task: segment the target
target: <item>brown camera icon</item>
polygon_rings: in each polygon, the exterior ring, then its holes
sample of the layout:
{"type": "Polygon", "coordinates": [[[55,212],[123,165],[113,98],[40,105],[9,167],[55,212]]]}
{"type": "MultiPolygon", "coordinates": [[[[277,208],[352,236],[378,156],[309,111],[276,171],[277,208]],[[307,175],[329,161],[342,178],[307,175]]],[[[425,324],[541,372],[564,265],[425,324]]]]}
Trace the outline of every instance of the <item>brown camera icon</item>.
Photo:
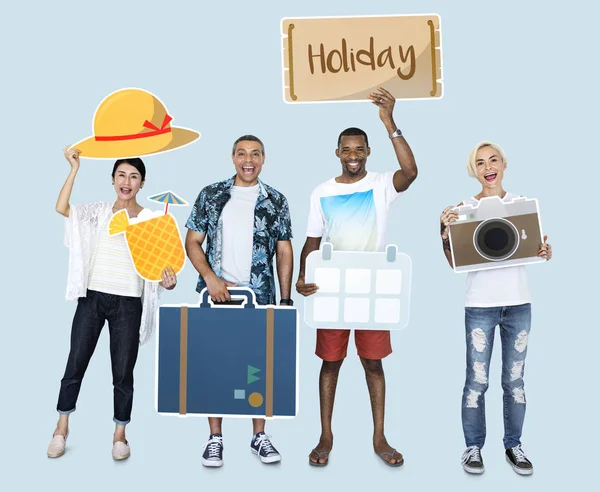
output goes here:
{"type": "Polygon", "coordinates": [[[466,272],[522,265],[546,261],[537,255],[543,236],[537,200],[520,196],[504,203],[499,197],[486,197],[481,199],[477,205],[464,205],[455,208],[459,215],[458,220],[450,226],[449,235],[455,272],[466,272]]]}

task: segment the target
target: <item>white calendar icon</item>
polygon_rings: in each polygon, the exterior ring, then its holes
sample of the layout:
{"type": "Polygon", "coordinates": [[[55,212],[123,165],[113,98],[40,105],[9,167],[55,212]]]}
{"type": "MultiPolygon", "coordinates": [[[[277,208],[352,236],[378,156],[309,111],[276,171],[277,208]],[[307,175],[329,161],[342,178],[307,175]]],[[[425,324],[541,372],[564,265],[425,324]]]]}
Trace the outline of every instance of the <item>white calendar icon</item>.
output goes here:
{"type": "Polygon", "coordinates": [[[364,252],[334,251],[331,243],[323,243],[319,251],[314,251],[308,255],[306,262],[305,283],[316,283],[320,290],[305,299],[305,323],[314,328],[393,330],[402,329],[407,326],[409,318],[410,295],[412,263],[409,256],[399,252],[395,245],[388,245],[385,252],[364,252]]]}

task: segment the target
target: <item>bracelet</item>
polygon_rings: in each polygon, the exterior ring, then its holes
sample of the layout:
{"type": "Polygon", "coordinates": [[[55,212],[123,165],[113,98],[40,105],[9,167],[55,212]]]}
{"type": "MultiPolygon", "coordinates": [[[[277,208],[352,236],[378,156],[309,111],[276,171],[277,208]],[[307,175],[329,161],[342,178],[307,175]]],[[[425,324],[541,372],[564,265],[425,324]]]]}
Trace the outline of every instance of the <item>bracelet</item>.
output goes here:
{"type": "Polygon", "coordinates": [[[444,250],[448,250],[449,252],[451,249],[449,236],[448,238],[442,239],[443,247],[444,250]]]}

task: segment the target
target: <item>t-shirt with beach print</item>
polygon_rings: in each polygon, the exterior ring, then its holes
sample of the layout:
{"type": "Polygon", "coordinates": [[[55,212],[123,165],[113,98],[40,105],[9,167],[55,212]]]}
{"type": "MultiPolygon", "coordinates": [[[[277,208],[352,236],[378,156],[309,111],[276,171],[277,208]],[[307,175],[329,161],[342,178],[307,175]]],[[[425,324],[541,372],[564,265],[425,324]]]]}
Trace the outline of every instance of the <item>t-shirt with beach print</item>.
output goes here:
{"type": "Polygon", "coordinates": [[[324,241],[330,242],[336,251],[383,251],[385,247],[385,233],[388,211],[392,202],[402,194],[394,189],[393,180],[394,170],[384,173],[370,172],[358,182],[348,184],[339,183],[333,178],[317,186],[312,193],[307,228],[307,237],[322,237],[324,241]]]}

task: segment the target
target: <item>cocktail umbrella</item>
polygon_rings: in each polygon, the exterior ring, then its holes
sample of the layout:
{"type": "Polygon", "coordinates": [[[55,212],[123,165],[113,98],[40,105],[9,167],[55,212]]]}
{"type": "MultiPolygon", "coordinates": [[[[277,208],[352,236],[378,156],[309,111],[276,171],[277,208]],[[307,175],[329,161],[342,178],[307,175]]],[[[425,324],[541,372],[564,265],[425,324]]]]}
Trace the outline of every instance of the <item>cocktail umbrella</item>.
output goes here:
{"type": "Polygon", "coordinates": [[[189,204],[180,197],[173,192],[169,190],[169,191],[164,192],[148,197],[148,199],[154,201],[164,203],[166,204],[165,209],[165,214],[167,214],[169,204],[180,206],[184,206],[189,204]]]}

